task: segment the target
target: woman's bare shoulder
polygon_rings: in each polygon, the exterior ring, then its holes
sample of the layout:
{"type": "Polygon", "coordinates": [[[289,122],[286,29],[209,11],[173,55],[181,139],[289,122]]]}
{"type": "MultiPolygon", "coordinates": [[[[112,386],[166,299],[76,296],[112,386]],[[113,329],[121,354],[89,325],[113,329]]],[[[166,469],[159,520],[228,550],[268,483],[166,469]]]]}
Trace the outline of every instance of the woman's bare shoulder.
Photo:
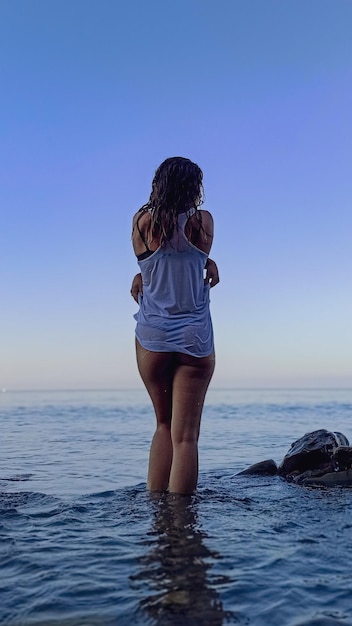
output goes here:
{"type": "Polygon", "coordinates": [[[201,209],[197,209],[193,214],[190,219],[191,222],[195,224],[199,224],[200,221],[202,224],[209,223],[213,223],[213,218],[210,212],[206,210],[201,209]]]}
{"type": "Polygon", "coordinates": [[[212,215],[209,211],[205,210],[199,210],[200,218],[200,222],[203,228],[209,236],[213,236],[214,223],[212,215]]]}
{"type": "Polygon", "coordinates": [[[190,218],[185,230],[185,233],[190,242],[204,252],[209,253],[211,248],[213,237],[214,228],[213,227],[213,219],[211,213],[208,211],[198,209],[190,218]]]}
{"type": "Polygon", "coordinates": [[[150,222],[150,215],[148,211],[149,210],[140,210],[135,213],[133,217],[132,223],[133,229],[137,223],[138,222],[140,226],[144,226],[149,224],[150,222]]]}
{"type": "Polygon", "coordinates": [[[202,219],[202,222],[204,219],[204,221],[209,223],[213,223],[213,219],[212,214],[208,211],[203,209],[199,209],[202,219]]]}

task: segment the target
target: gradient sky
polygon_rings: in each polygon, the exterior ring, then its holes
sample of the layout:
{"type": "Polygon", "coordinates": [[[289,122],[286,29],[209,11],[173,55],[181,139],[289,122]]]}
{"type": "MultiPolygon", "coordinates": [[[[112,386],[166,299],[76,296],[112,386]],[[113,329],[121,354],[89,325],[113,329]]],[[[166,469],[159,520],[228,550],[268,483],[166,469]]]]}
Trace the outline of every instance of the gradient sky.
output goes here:
{"type": "Polygon", "coordinates": [[[132,215],[148,198],[155,169],[168,156],[183,155],[197,162],[204,171],[205,206],[215,217],[215,240],[211,255],[218,263],[222,282],[210,292],[218,361],[212,386],[352,386],[351,278],[352,188],[352,1],[346,0],[80,0],[0,0],[0,271],[1,287],[0,388],[108,388],[141,386],[135,364],[133,315],[137,308],[128,291],[137,267],[130,241],[132,215]]]}

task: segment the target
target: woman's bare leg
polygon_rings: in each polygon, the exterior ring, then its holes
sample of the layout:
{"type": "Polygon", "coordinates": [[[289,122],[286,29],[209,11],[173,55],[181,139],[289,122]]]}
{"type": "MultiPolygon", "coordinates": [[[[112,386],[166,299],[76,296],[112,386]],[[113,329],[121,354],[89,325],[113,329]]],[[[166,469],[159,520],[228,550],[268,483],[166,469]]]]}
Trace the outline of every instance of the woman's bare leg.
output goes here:
{"type": "Polygon", "coordinates": [[[215,366],[215,355],[213,354],[208,357],[199,358],[177,353],[177,363],[173,379],[171,433],[173,453],[169,484],[170,492],[186,494],[193,493],[196,487],[198,478],[198,444],[201,416],[205,397],[215,366]]]}
{"type": "Polygon", "coordinates": [[[174,370],[174,353],[151,352],[146,350],[136,341],[137,364],[142,379],[151,398],[154,407],[157,423],[150,450],[147,488],[152,491],[165,491],[168,486],[173,453],[171,437],[172,397],[172,390],[174,370]]]}

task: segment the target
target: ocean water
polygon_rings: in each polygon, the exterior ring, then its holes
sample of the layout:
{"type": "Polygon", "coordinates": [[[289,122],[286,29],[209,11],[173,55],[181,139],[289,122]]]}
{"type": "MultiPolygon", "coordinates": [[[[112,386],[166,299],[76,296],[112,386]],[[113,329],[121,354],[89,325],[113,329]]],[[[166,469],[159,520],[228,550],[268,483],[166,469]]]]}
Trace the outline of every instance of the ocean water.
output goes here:
{"type": "Polygon", "coordinates": [[[218,626],[227,624],[265,626],[352,626],[352,488],[306,488],[285,482],[279,477],[235,476],[238,472],[253,463],[270,457],[279,462],[294,440],[306,432],[320,428],[340,431],[352,440],[352,390],[209,390],[203,416],[200,441],[200,475],[198,492],[192,497],[147,494],[145,486],[149,446],[154,427],[154,416],[145,391],[8,392],[0,394],[0,625],[16,626],[143,626],[218,626]]]}

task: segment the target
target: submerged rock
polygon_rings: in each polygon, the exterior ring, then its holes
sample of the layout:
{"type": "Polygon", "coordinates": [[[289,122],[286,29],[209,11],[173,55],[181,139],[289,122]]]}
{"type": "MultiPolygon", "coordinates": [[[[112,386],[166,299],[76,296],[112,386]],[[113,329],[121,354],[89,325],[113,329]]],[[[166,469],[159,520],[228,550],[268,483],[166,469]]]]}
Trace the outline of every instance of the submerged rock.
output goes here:
{"type": "Polygon", "coordinates": [[[322,429],[306,434],[291,444],[290,448],[279,466],[271,459],[256,463],[237,475],[273,475],[277,474],[286,479],[305,485],[321,484],[328,485],[352,485],[352,449],[347,438],[342,433],[329,431],[322,429]]]}

